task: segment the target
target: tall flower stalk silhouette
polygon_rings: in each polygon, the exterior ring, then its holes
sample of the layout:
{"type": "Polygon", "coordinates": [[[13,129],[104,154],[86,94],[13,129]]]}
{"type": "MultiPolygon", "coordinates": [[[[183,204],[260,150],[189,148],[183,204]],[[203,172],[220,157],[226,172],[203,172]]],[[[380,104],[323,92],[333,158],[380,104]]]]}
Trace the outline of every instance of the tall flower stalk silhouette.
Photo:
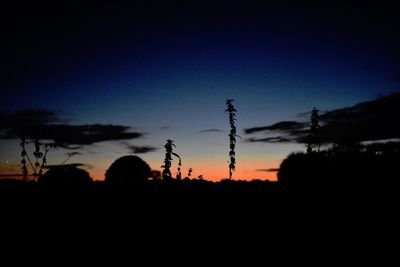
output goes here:
{"type": "Polygon", "coordinates": [[[41,145],[38,140],[36,140],[33,142],[35,147],[35,152],[34,150],[33,154],[35,158],[35,162],[33,171],[33,175],[35,180],[38,179],[39,175],[38,170],[39,170],[41,165],[39,162],[39,161],[43,156],[44,154],[40,151],[41,149],[40,147],[41,145]]]}
{"type": "Polygon", "coordinates": [[[314,107],[311,113],[311,122],[310,133],[308,137],[307,151],[307,155],[308,154],[312,153],[313,149],[314,146],[318,144],[318,151],[319,149],[319,144],[320,144],[317,137],[317,131],[319,127],[320,129],[319,120],[319,113],[318,115],[319,110],[314,107]]]}
{"type": "Polygon", "coordinates": [[[230,126],[229,141],[229,149],[230,147],[229,154],[229,179],[231,179],[236,166],[236,154],[235,150],[236,142],[236,137],[240,137],[237,133],[237,129],[235,124],[236,120],[236,113],[237,111],[232,103],[235,100],[231,99],[227,99],[229,100],[226,100],[227,109],[224,111],[229,113],[229,122],[230,126]]]}
{"type": "Polygon", "coordinates": [[[23,136],[21,136],[21,144],[20,142],[21,150],[21,166],[22,176],[24,181],[27,181],[28,177],[28,173],[27,162],[27,159],[31,165],[33,165],[32,164],[26,151],[26,145],[29,143],[25,140],[27,139],[23,136]]]}
{"type": "Polygon", "coordinates": [[[170,171],[172,159],[172,155],[176,156],[179,160],[178,166],[178,170],[177,179],[180,179],[181,177],[181,168],[182,164],[180,156],[172,151],[174,146],[176,147],[173,140],[168,139],[167,142],[164,147],[166,150],[165,158],[164,161],[164,165],[163,165],[160,167],[164,169],[163,172],[163,178],[164,180],[168,180],[172,179],[171,171],[170,171]]]}

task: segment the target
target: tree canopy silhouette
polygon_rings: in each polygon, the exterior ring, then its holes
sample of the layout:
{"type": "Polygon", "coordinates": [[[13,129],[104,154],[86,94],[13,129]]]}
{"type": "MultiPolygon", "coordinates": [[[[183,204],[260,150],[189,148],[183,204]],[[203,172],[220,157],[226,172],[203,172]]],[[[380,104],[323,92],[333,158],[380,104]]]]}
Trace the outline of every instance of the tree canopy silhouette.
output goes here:
{"type": "Polygon", "coordinates": [[[38,181],[41,183],[51,185],[68,185],[81,186],[90,184],[92,181],[92,179],[87,171],[78,168],[73,164],[69,165],[62,165],[51,167],[44,175],[40,176],[38,181]]]}
{"type": "Polygon", "coordinates": [[[121,157],[114,161],[106,172],[105,177],[105,182],[112,184],[142,184],[146,182],[149,177],[151,177],[151,170],[148,164],[139,157],[134,155],[125,156],[121,157]]]}
{"type": "Polygon", "coordinates": [[[348,190],[352,192],[365,190],[370,191],[387,190],[391,188],[397,188],[395,185],[397,180],[398,172],[398,167],[400,163],[400,153],[397,149],[394,143],[377,147],[374,143],[372,147],[359,145],[354,144],[337,145],[328,150],[306,154],[304,153],[292,153],[282,161],[278,174],[278,182],[291,190],[306,191],[312,190],[324,192],[331,191],[342,192],[348,190]]]}

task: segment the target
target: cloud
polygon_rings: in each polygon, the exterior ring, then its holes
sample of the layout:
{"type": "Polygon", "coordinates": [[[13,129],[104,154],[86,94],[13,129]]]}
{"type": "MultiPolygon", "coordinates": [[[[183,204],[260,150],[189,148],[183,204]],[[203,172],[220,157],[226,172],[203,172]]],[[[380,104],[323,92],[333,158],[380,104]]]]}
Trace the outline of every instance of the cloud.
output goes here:
{"type": "Polygon", "coordinates": [[[91,165],[87,165],[82,163],[73,163],[69,164],[65,164],[53,165],[48,165],[44,166],[44,169],[49,169],[62,166],[67,167],[82,167],[89,166],[91,165]]]}
{"type": "Polygon", "coordinates": [[[270,168],[268,169],[256,169],[256,171],[261,172],[277,172],[281,169],[277,168],[270,168]]]}
{"type": "Polygon", "coordinates": [[[29,109],[20,110],[14,113],[8,114],[0,114],[0,130],[5,129],[22,130],[23,128],[40,125],[45,125],[53,123],[59,123],[63,121],[59,117],[59,112],[49,110],[29,108],[29,109]]]}
{"type": "Polygon", "coordinates": [[[52,111],[31,109],[29,109],[10,114],[0,114],[0,137],[4,139],[13,139],[21,136],[25,136],[32,139],[45,140],[51,140],[61,147],[72,149],[105,141],[111,141],[128,140],[143,137],[143,133],[129,131],[130,127],[119,125],[88,124],[84,125],[70,125],[62,122],[57,113],[52,111]]]}
{"type": "Polygon", "coordinates": [[[82,153],[78,152],[70,152],[65,154],[69,157],[70,157],[78,155],[82,155],[82,153]]]}
{"type": "MultiPolygon", "coordinates": [[[[398,114],[400,114],[400,92],[393,94],[370,101],[363,102],[350,107],[332,110],[320,115],[320,123],[321,127],[318,130],[318,139],[322,144],[369,141],[389,139],[400,137],[400,126],[398,123],[398,114]]],[[[283,121],[267,126],[250,128],[245,130],[248,133],[263,132],[269,134],[276,134],[272,137],[262,138],[247,138],[246,142],[254,142],[281,143],[285,142],[302,143],[307,143],[309,132],[309,123],[290,121],[283,121]]]]}
{"type": "Polygon", "coordinates": [[[199,131],[199,133],[207,133],[214,132],[218,133],[223,132],[225,131],[219,129],[213,128],[209,129],[204,129],[199,131]]]}
{"type": "Polygon", "coordinates": [[[172,128],[173,127],[166,126],[162,126],[161,125],[160,130],[167,130],[172,128]]]}
{"type": "Polygon", "coordinates": [[[288,138],[287,138],[280,136],[275,136],[277,137],[258,138],[247,138],[243,141],[247,143],[252,142],[260,142],[277,143],[282,143],[293,142],[296,140],[288,138]]]}
{"type": "Polygon", "coordinates": [[[245,129],[245,133],[248,134],[265,131],[287,131],[289,132],[295,130],[303,129],[307,124],[305,123],[293,121],[282,121],[269,126],[257,127],[249,128],[245,129]]]}
{"type": "Polygon", "coordinates": [[[142,154],[157,151],[158,149],[159,148],[148,146],[134,146],[132,145],[127,147],[133,152],[131,153],[138,154],[142,154]]]}

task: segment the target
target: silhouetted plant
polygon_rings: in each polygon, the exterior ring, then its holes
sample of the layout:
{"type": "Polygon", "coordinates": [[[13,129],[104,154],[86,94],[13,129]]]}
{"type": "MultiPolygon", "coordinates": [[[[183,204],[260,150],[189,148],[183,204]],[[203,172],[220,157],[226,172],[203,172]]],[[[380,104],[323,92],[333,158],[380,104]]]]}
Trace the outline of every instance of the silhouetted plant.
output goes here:
{"type": "Polygon", "coordinates": [[[33,152],[34,158],[35,156],[35,161],[33,173],[34,179],[37,180],[38,176],[39,176],[38,171],[41,165],[39,162],[40,158],[42,158],[44,154],[40,151],[40,144],[38,140],[36,140],[34,141],[35,151],[33,152]]]}
{"type": "Polygon", "coordinates": [[[178,170],[177,179],[180,179],[181,177],[181,168],[180,168],[182,164],[181,159],[179,155],[173,152],[173,146],[175,146],[174,141],[169,139],[168,138],[166,145],[163,147],[167,150],[166,151],[164,162],[164,163],[165,164],[160,167],[164,169],[163,172],[163,179],[168,180],[172,178],[171,171],[170,172],[172,157],[172,155],[176,156],[179,160],[178,166],[178,170]]]}
{"type": "Polygon", "coordinates": [[[189,168],[188,173],[188,178],[190,178],[193,170],[192,168],[189,168]]]}
{"type": "Polygon", "coordinates": [[[28,178],[28,169],[26,165],[27,163],[27,158],[30,163],[32,166],[32,164],[26,151],[26,145],[29,143],[25,140],[27,139],[23,136],[22,135],[20,145],[22,150],[21,153],[21,169],[23,177],[23,179],[25,182],[28,178]]]}
{"type": "Polygon", "coordinates": [[[181,180],[181,175],[182,177],[181,173],[181,169],[179,164],[178,169],[177,178],[176,176],[177,180],[181,180]]]}
{"type": "Polygon", "coordinates": [[[231,99],[227,99],[229,100],[226,100],[227,109],[226,110],[229,114],[229,121],[230,127],[229,140],[230,146],[229,144],[230,149],[229,154],[230,161],[229,162],[229,180],[230,178],[231,180],[233,171],[235,171],[236,163],[236,157],[235,149],[236,143],[236,137],[240,137],[241,138],[238,134],[237,136],[237,131],[235,123],[236,119],[236,114],[237,110],[234,107],[232,103],[235,100],[231,99]]]}
{"type": "Polygon", "coordinates": [[[44,168],[47,164],[47,155],[50,149],[52,148],[56,148],[56,144],[54,143],[42,143],[41,145],[43,146],[44,152],[41,165],[38,173],[39,175],[39,177],[43,175],[43,170],[44,168]]]}
{"type": "Polygon", "coordinates": [[[308,135],[307,154],[310,154],[312,151],[314,146],[318,143],[317,136],[317,131],[319,127],[320,129],[319,120],[319,113],[318,115],[319,110],[314,107],[311,113],[311,121],[310,134],[308,135]]]}
{"type": "Polygon", "coordinates": [[[72,153],[67,153],[67,158],[61,163],[60,164],[60,165],[64,165],[70,158],[76,155],[78,155],[81,153],[77,152],[70,152],[72,153]]]}
{"type": "Polygon", "coordinates": [[[22,160],[21,160],[23,180],[28,180],[28,174],[27,159],[32,169],[34,179],[37,180],[43,174],[43,170],[47,163],[47,154],[51,148],[55,148],[57,146],[53,143],[41,143],[37,140],[29,142],[27,141],[26,137],[22,136],[20,145],[22,150],[21,153],[22,160]],[[35,163],[33,164],[27,152],[27,146],[29,143],[33,143],[35,147],[33,154],[35,159],[35,163]],[[40,151],[43,149],[44,153],[40,151]],[[40,163],[40,158],[42,160],[40,163]]]}

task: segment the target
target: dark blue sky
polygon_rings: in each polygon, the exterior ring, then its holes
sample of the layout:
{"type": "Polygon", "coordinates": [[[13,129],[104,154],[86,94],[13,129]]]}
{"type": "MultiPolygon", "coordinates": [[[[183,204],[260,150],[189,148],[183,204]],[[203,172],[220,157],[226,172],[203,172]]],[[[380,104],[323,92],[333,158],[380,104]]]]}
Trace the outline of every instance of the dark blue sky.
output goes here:
{"type": "MultiPolygon", "coordinates": [[[[148,0],[145,4],[124,3],[120,4],[72,4],[47,6],[27,5],[10,6],[5,9],[9,15],[4,18],[6,27],[4,39],[1,86],[2,96],[0,112],[12,112],[29,107],[36,107],[62,111],[76,124],[95,123],[128,125],[146,134],[146,138],[134,142],[145,145],[162,146],[165,139],[172,138],[181,146],[189,161],[197,162],[202,156],[204,161],[211,155],[225,164],[226,134],[198,134],[201,130],[214,128],[226,131],[227,119],[223,112],[225,98],[235,98],[238,108],[239,129],[291,119],[315,106],[323,110],[348,106],[395,90],[399,87],[393,80],[399,73],[399,44],[397,15],[393,7],[382,2],[380,6],[354,3],[338,4],[333,1],[323,1],[317,4],[303,4],[284,1],[279,4],[257,4],[250,1],[209,3],[202,1],[188,3],[170,0],[168,4],[148,0]],[[165,126],[172,127],[168,130],[159,130],[165,126]]],[[[254,144],[242,144],[244,158],[258,158],[253,162],[275,165],[289,148],[253,148],[254,144]]],[[[151,153],[143,156],[157,168],[158,162],[162,162],[162,154],[151,153]]],[[[116,155],[104,155],[102,162],[106,164],[114,159],[116,155]]],[[[205,169],[206,164],[195,163],[205,169]]],[[[113,150],[108,147],[99,150],[113,150]]]]}

